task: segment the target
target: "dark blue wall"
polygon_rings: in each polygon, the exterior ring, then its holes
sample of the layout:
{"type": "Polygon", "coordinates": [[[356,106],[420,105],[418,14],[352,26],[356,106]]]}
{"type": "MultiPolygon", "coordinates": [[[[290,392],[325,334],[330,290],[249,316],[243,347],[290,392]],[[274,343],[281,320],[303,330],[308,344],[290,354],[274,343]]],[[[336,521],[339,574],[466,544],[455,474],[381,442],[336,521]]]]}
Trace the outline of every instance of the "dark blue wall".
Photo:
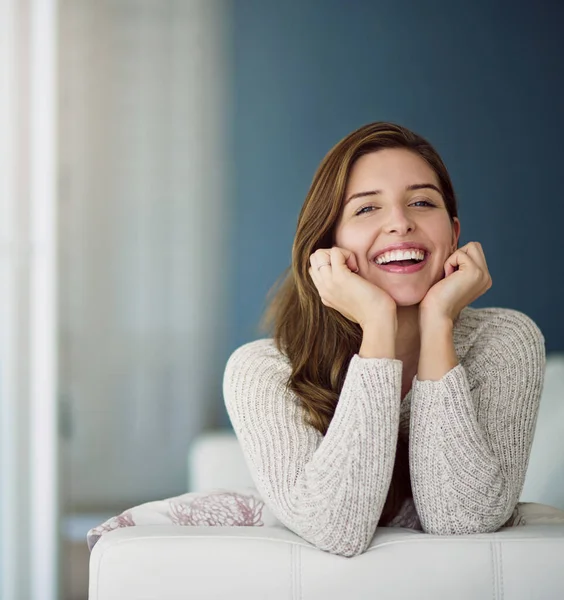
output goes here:
{"type": "Polygon", "coordinates": [[[231,282],[229,347],[226,356],[237,346],[260,336],[257,327],[267,291],[288,264],[297,217],[316,168],[323,156],[338,140],[363,123],[385,119],[405,125],[428,138],[446,162],[457,190],[462,227],[461,244],[474,240],[482,242],[493,279],[493,288],[472,306],[500,306],[518,309],[530,315],[545,333],[548,350],[564,350],[564,258],[563,254],[564,208],[563,174],[564,2],[460,2],[305,0],[232,0],[233,95],[230,115],[233,126],[234,188],[232,194],[231,282]]]}

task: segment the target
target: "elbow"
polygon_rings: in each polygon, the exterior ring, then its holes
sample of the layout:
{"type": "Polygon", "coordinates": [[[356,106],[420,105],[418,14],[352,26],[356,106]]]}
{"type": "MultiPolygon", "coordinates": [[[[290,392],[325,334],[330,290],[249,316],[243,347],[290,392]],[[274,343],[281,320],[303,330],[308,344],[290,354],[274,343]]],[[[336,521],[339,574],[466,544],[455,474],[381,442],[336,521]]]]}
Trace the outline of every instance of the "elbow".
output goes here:
{"type": "Polygon", "coordinates": [[[371,539],[353,539],[348,541],[348,543],[341,546],[338,553],[340,555],[347,558],[352,558],[359,555],[363,554],[367,550],[371,543],[371,539]]]}
{"type": "Polygon", "coordinates": [[[476,534],[487,533],[492,533],[498,530],[499,526],[492,526],[486,523],[478,524],[472,524],[470,525],[465,523],[457,522],[456,524],[438,525],[426,526],[422,524],[422,528],[425,533],[441,536],[450,536],[476,534]]]}
{"type": "Polygon", "coordinates": [[[426,533],[442,536],[448,536],[478,534],[493,533],[499,530],[508,520],[507,512],[505,509],[503,513],[499,513],[486,515],[471,515],[466,514],[454,515],[447,519],[435,520],[428,522],[421,521],[422,530],[426,533]]]}
{"type": "Polygon", "coordinates": [[[294,522],[287,520],[282,520],[283,524],[300,537],[320,550],[332,554],[347,558],[351,558],[364,553],[370,545],[376,528],[364,527],[352,527],[341,520],[339,525],[324,520],[324,523],[317,523],[315,527],[311,527],[304,528],[300,527],[294,522]]]}
{"type": "Polygon", "coordinates": [[[338,545],[325,550],[333,554],[341,556],[347,558],[352,558],[358,556],[362,554],[369,548],[370,542],[366,543],[356,539],[354,540],[350,540],[344,541],[338,545]]]}
{"type": "Polygon", "coordinates": [[[328,553],[348,558],[354,557],[364,553],[370,545],[372,538],[366,539],[366,537],[352,532],[340,532],[340,535],[327,537],[327,534],[320,533],[317,535],[307,535],[294,531],[298,535],[313,545],[318,549],[328,553]]]}
{"type": "Polygon", "coordinates": [[[447,536],[494,533],[510,521],[517,503],[513,490],[502,480],[491,486],[496,492],[486,497],[482,496],[470,503],[465,499],[459,498],[446,501],[420,511],[421,505],[418,509],[422,530],[426,533],[442,536],[447,536]]]}
{"type": "Polygon", "coordinates": [[[329,511],[315,511],[308,513],[306,517],[303,513],[298,514],[281,511],[279,505],[271,508],[280,522],[294,533],[321,551],[348,558],[354,557],[364,553],[370,546],[377,527],[379,514],[374,512],[366,515],[361,512],[352,514],[348,511],[345,515],[329,511]]]}

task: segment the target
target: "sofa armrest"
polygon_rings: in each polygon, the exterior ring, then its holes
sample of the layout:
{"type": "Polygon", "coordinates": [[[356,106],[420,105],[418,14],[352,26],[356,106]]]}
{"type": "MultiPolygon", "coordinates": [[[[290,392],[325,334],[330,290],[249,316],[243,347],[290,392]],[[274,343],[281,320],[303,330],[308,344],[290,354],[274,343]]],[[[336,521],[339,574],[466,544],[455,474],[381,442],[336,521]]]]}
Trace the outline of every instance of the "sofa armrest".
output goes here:
{"type": "Polygon", "coordinates": [[[333,598],[367,599],[377,597],[382,600],[416,597],[433,599],[452,598],[459,600],[498,598],[549,600],[564,596],[564,570],[561,565],[564,554],[564,525],[536,525],[507,528],[494,533],[453,536],[437,536],[402,528],[378,528],[368,550],[359,556],[348,558],[321,551],[284,527],[191,527],[160,525],[118,529],[102,537],[91,553],[89,600],[131,600],[135,599],[184,600],[188,598],[223,598],[329,600],[333,598]]]}

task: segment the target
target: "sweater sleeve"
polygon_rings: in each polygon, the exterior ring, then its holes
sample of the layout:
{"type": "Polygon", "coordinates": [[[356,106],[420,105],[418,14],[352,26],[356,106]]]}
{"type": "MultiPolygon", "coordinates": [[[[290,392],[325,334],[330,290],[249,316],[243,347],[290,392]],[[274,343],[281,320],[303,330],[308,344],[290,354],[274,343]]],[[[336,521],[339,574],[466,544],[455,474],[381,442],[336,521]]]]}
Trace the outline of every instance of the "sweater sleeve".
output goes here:
{"type": "Polygon", "coordinates": [[[286,386],[290,373],[290,365],[270,340],[258,340],[241,347],[232,354],[227,363],[224,379],[224,396],[226,408],[254,482],[266,505],[285,526],[321,550],[348,557],[360,554],[366,550],[375,532],[387,495],[392,476],[398,432],[402,365],[400,360],[364,358],[354,355],[351,360],[335,412],[325,436],[304,421],[304,410],[296,396],[286,386]]]}
{"type": "Polygon", "coordinates": [[[534,322],[523,313],[507,310],[483,334],[488,339],[483,343],[472,367],[472,378],[462,364],[456,366],[439,381],[419,381],[414,378],[410,423],[410,471],[415,505],[425,532],[443,535],[495,532],[505,524],[517,504],[523,487],[538,414],[538,409],[544,381],[545,359],[544,337],[534,322]]]}

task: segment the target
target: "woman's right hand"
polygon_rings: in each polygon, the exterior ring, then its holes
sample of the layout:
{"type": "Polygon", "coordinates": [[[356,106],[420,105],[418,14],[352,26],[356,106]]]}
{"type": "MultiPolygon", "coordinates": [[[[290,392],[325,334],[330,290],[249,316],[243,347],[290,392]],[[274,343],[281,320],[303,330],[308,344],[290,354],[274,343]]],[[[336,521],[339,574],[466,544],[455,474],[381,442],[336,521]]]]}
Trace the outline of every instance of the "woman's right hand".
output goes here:
{"type": "Polygon", "coordinates": [[[330,249],[319,249],[310,256],[310,264],[309,273],[318,291],[323,304],[338,311],[348,319],[360,325],[363,330],[369,323],[396,316],[397,310],[396,303],[390,295],[379,287],[358,275],[358,265],[354,253],[349,250],[335,246],[330,249]]]}

